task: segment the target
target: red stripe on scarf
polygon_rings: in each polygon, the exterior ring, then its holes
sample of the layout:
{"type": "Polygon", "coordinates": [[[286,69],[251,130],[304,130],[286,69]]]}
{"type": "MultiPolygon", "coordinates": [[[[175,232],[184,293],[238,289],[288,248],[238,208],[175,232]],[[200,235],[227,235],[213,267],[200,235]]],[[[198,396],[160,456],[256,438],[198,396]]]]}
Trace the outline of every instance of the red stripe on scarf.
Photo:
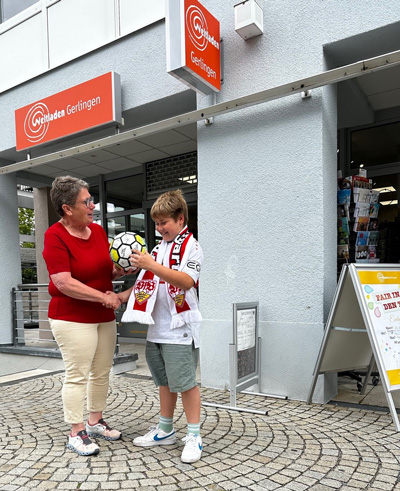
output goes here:
{"type": "Polygon", "coordinates": [[[143,278],[135,283],[134,289],[135,297],[135,301],[133,309],[134,310],[145,312],[146,310],[147,303],[150,298],[154,292],[156,283],[154,279],[154,274],[149,271],[145,271],[143,278]],[[144,296],[147,295],[149,296],[141,301],[138,301],[138,297],[144,296]]]}

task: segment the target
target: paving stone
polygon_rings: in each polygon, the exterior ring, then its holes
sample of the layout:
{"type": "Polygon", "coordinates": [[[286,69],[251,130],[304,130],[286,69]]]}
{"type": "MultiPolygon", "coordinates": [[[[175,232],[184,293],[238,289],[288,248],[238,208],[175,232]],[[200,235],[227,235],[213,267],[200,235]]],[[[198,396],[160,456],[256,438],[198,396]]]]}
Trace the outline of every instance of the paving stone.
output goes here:
{"type": "MultiPolygon", "coordinates": [[[[115,442],[100,441],[101,451],[97,457],[83,457],[66,450],[68,427],[62,420],[61,390],[63,374],[56,374],[0,387],[0,399],[2,403],[2,437],[0,443],[0,489],[6,491],[38,489],[43,490],[112,490],[116,489],[153,491],[205,490],[210,491],[251,490],[255,491],[282,489],[293,491],[313,490],[368,491],[400,490],[400,485],[397,481],[400,467],[400,440],[388,413],[330,406],[239,395],[243,407],[266,407],[269,413],[265,417],[248,413],[233,412],[206,407],[202,408],[202,432],[204,447],[202,460],[192,465],[180,462],[182,442],[166,447],[141,448],[133,446],[132,439],[148,430],[158,419],[159,405],[155,388],[151,381],[122,375],[112,377],[107,411],[114,425],[123,431],[124,438],[115,442]],[[40,441],[35,437],[39,431],[41,436],[40,441]]],[[[229,404],[229,393],[222,391],[202,388],[203,397],[229,404]]],[[[179,398],[174,425],[179,436],[186,433],[186,423],[181,403],[179,398]]]]}

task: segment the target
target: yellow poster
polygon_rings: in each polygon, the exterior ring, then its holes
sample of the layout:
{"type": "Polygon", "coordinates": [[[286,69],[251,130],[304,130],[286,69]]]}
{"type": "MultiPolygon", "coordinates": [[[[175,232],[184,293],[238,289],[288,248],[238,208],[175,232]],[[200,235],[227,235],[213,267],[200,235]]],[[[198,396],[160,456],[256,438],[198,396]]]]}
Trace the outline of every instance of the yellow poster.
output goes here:
{"type": "Polygon", "coordinates": [[[400,272],[396,271],[358,271],[359,278],[362,286],[363,295],[365,300],[377,343],[377,348],[379,351],[391,386],[400,385],[400,272]]]}

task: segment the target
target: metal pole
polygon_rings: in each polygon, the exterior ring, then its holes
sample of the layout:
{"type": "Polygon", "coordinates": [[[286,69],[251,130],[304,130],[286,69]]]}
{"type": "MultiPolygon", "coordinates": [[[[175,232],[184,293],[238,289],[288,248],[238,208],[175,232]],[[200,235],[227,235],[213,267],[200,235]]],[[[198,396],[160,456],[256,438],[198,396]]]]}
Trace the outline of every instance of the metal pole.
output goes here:
{"type": "Polygon", "coordinates": [[[267,412],[267,411],[256,410],[244,408],[240,408],[236,406],[235,407],[222,405],[210,403],[207,403],[203,402],[202,405],[212,407],[219,408],[227,410],[231,410],[235,411],[251,413],[265,415],[269,414],[267,412]]]}
{"type": "Polygon", "coordinates": [[[375,359],[373,354],[371,358],[371,359],[363,384],[362,389],[360,392],[361,396],[365,394],[368,383],[368,381],[371,375],[373,369],[375,365],[375,359]]]}
{"type": "Polygon", "coordinates": [[[229,369],[230,375],[230,402],[231,406],[236,406],[236,395],[237,373],[237,353],[235,344],[229,344],[229,361],[230,371],[229,369]]]}

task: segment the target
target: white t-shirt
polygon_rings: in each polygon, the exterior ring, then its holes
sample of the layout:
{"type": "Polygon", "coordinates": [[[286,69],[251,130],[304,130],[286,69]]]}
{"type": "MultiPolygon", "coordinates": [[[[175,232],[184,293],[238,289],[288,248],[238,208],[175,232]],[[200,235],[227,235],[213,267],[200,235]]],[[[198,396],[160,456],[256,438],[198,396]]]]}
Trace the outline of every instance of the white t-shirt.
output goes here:
{"type": "MultiPolygon", "coordinates": [[[[171,330],[171,317],[170,308],[167,301],[167,284],[161,280],[158,287],[156,300],[152,314],[154,323],[148,326],[147,340],[154,343],[175,344],[182,344],[189,345],[194,341],[195,347],[199,347],[199,323],[188,324],[171,330]]],[[[196,241],[189,255],[186,263],[180,271],[181,271],[193,278],[195,285],[198,281],[203,260],[203,253],[201,248],[197,241],[196,241]]],[[[170,252],[174,242],[170,242],[167,247],[164,257],[169,257],[170,252]]]]}

